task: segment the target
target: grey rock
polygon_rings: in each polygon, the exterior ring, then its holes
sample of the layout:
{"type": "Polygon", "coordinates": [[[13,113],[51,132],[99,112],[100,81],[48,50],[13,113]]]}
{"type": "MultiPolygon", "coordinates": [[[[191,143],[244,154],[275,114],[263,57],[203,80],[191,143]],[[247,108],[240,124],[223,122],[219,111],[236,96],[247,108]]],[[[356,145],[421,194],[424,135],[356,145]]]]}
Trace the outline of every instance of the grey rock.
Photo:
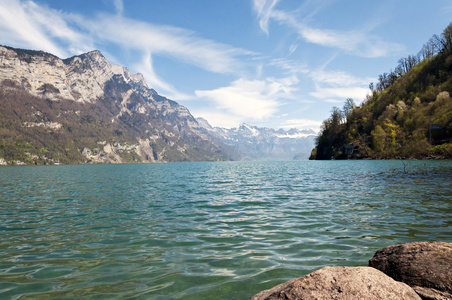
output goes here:
{"type": "Polygon", "coordinates": [[[385,299],[421,299],[412,288],[402,282],[398,282],[376,269],[368,267],[325,267],[300,278],[294,279],[268,290],[262,291],[251,298],[251,300],[268,300],[285,299],[289,300],[300,299],[385,299]]]}
{"type": "Polygon", "coordinates": [[[373,258],[369,262],[369,266],[373,267],[380,270],[394,279],[405,283],[411,286],[424,299],[452,299],[452,244],[444,242],[414,242],[386,247],[377,251],[373,258]]]}

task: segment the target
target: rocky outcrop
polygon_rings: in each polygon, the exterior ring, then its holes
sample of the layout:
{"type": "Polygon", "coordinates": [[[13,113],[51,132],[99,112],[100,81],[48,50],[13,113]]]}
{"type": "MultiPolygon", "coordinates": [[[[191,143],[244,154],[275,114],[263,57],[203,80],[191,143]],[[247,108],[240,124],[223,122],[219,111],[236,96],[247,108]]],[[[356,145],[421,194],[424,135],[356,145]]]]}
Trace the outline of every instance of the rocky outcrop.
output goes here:
{"type": "Polygon", "coordinates": [[[66,99],[81,102],[93,103],[104,94],[104,88],[106,83],[115,75],[121,76],[126,83],[133,83],[134,85],[147,87],[141,74],[132,75],[128,69],[115,65],[111,65],[105,57],[97,50],[63,60],[51,54],[40,51],[25,50],[8,47],[0,46],[0,82],[6,79],[18,82],[32,94],[36,96],[42,96],[50,100],[66,99]]]}
{"type": "Polygon", "coordinates": [[[369,266],[376,268],[398,281],[404,282],[409,285],[424,299],[452,299],[452,244],[443,242],[413,242],[411,243],[389,246],[377,251],[373,258],[369,262],[369,266]]]}
{"type": "Polygon", "coordinates": [[[369,262],[369,267],[325,267],[303,277],[291,280],[257,294],[251,298],[252,300],[303,299],[416,299],[439,300],[452,300],[452,244],[444,242],[414,242],[386,247],[377,251],[373,258],[369,262]]]}
{"type": "Polygon", "coordinates": [[[383,299],[387,300],[394,299],[422,299],[408,285],[394,280],[380,271],[369,267],[325,267],[305,276],[287,282],[279,285],[271,289],[260,292],[251,298],[253,300],[270,300],[285,299],[289,300],[302,299],[367,299],[383,299]]]}

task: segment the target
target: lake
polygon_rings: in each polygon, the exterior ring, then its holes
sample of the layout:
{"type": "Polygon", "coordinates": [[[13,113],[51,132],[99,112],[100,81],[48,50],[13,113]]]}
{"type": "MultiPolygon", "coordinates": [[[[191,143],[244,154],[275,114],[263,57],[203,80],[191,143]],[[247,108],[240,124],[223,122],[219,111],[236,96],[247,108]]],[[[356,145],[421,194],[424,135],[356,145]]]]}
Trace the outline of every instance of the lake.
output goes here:
{"type": "Polygon", "coordinates": [[[0,167],[0,299],[47,299],[51,298],[120,299],[246,299],[262,290],[314,271],[324,266],[365,266],[378,249],[395,244],[416,241],[452,241],[452,161],[292,161],[288,162],[236,162],[102,165],[39,166],[0,167]]]}

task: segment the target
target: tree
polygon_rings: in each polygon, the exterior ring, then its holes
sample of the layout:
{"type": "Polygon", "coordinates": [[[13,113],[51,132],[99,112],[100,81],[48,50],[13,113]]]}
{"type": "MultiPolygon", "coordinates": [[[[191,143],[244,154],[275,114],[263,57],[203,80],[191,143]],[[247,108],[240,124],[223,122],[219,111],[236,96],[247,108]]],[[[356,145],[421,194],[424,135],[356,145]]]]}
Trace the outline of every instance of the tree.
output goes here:
{"type": "Polygon", "coordinates": [[[380,125],[377,125],[374,130],[373,129],[371,133],[372,143],[372,148],[378,152],[383,152],[385,147],[386,133],[380,125]]]}
{"type": "Polygon", "coordinates": [[[354,100],[351,98],[347,98],[345,103],[343,107],[343,115],[344,119],[348,120],[349,117],[353,110],[356,106],[354,100]]]}
{"type": "Polygon", "coordinates": [[[442,47],[441,52],[446,53],[450,53],[452,50],[452,21],[444,30],[442,34],[441,43],[442,47]]]}
{"type": "Polygon", "coordinates": [[[331,111],[331,124],[333,128],[340,125],[342,122],[343,118],[343,114],[341,110],[337,107],[333,107],[331,111]]]}
{"type": "Polygon", "coordinates": [[[433,43],[430,41],[433,39],[429,39],[431,40],[425,44],[424,44],[422,48],[418,54],[418,57],[423,60],[427,60],[433,58],[433,57],[436,53],[435,52],[435,47],[433,43]]]}

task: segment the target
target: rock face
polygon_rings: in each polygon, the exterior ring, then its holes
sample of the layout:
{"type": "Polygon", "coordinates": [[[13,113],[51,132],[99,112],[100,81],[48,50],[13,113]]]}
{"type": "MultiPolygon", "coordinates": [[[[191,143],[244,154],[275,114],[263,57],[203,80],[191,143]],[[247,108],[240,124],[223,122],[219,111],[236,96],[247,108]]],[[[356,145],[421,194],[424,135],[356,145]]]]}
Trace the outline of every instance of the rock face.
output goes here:
{"type": "Polygon", "coordinates": [[[274,300],[281,299],[290,300],[301,299],[305,300],[314,299],[369,299],[383,299],[387,300],[394,299],[422,299],[408,285],[394,280],[378,270],[368,267],[325,267],[303,277],[292,280],[277,286],[271,289],[260,292],[251,298],[253,300],[274,300]]]}
{"type": "Polygon", "coordinates": [[[9,164],[74,163],[157,162],[230,160],[221,143],[212,139],[201,127],[186,108],[173,101],[161,96],[147,86],[141,74],[132,75],[127,68],[113,65],[97,50],[63,60],[49,53],[0,46],[0,162],[9,164]]]}
{"type": "Polygon", "coordinates": [[[287,131],[282,129],[276,130],[269,128],[261,128],[242,123],[239,127],[228,129],[226,128],[212,127],[205,119],[197,118],[198,123],[213,137],[220,140],[223,143],[238,150],[244,159],[255,160],[280,160],[307,159],[314,145],[316,134],[313,130],[309,129],[302,130],[296,129],[291,129],[287,131]]]}
{"type": "Polygon", "coordinates": [[[414,242],[410,243],[386,247],[377,251],[373,258],[369,262],[369,266],[376,268],[398,281],[404,282],[409,285],[424,299],[452,299],[452,244],[443,242],[414,242]]]}

